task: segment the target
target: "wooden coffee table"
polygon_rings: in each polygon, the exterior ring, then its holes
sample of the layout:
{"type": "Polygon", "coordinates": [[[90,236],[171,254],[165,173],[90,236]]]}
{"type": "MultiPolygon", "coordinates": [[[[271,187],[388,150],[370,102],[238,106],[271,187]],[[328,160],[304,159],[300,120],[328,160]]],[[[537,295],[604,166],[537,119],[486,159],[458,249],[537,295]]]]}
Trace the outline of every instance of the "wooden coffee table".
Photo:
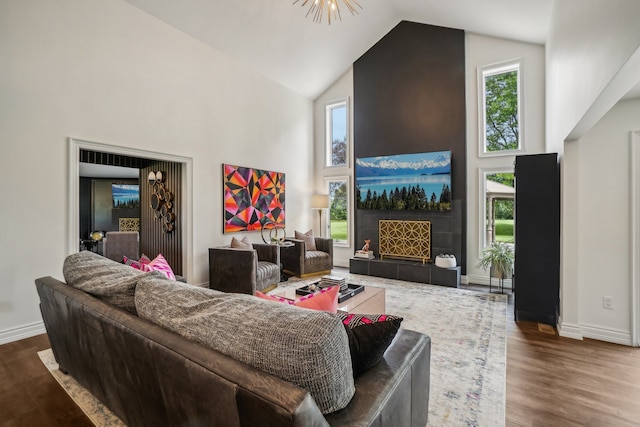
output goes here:
{"type": "MultiPolygon", "coordinates": [[[[338,304],[338,311],[343,312],[362,314],[381,314],[385,313],[385,292],[384,288],[380,288],[369,286],[365,286],[363,291],[348,299],[338,304]]],[[[294,288],[278,291],[277,289],[272,294],[293,300],[298,299],[303,295],[297,295],[294,288]]]]}

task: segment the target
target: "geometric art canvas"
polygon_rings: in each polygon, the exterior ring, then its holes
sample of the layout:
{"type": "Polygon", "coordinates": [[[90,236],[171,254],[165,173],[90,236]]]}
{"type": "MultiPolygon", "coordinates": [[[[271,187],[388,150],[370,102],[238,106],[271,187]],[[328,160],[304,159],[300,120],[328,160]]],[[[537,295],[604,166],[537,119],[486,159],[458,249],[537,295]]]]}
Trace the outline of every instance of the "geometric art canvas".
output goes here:
{"type": "Polygon", "coordinates": [[[283,173],[223,164],[224,223],[224,233],[228,233],[244,231],[259,231],[265,221],[270,220],[264,228],[273,228],[275,224],[279,228],[284,228],[285,222],[285,174],[283,173]]]}

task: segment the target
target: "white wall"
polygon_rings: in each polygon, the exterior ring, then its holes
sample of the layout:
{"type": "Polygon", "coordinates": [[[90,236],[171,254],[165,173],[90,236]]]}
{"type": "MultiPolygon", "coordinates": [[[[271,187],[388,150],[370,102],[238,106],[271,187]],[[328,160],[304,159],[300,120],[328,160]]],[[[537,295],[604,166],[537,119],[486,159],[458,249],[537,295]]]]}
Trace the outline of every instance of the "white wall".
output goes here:
{"type": "Polygon", "coordinates": [[[544,153],[545,122],[544,117],[544,96],[545,74],[544,46],[519,42],[467,33],[466,38],[466,94],[467,116],[467,277],[468,283],[489,284],[488,272],[476,268],[480,255],[480,249],[484,227],[481,221],[484,216],[482,208],[480,169],[498,169],[507,168],[513,170],[515,156],[479,157],[479,147],[481,140],[479,125],[479,100],[477,71],[480,67],[522,58],[521,78],[523,85],[521,96],[523,115],[522,122],[524,131],[521,136],[524,146],[524,154],[544,153]]]}
{"type": "MultiPolygon", "coordinates": [[[[316,181],[315,192],[326,193],[326,185],[325,178],[332,177],[341,177],[348,176],[350,189],[349,212],[350,217],[349,246],[334,246],[334,266],[349,267],[349,259],[353,256],[355,249],[353,239],[354,234],[353,225],[354,212],[353,201],[353,188],[354,184],[353,164],[353,69],[349,68],[347,72],[314,101],[314,152],[315,160],[314,164],[316,181]],[[348,97],[349,113],[349,140],[350,144],[349,151],[348,167],[325,167],[325,104],[348,97]]],[[[323,217],[322,226],[326,226],[325,220],[328,215],[327,211],[323,217]]],[[[317,219],[314,223],[314,229],[319,230],[319,226],[317,219]]]]}
{"type": "MultiPolygon", "coordinates": [[[[223,235],[221,163],[228,163],[286,172],[287,231],[309,228],[311,212],[308,208],[309,182],[313,182],[312,121],[312,102],[233,61],[192,38],[172,28],[123,1],[75,0],[3,0],[0,5],[0,139],[3,148],[0,158],[0,190],[7,200],[0,216],[3,227],[0,240],[0,344],[42,330],[34,279],[46,275],[62,278],[62,263],[67,253],[67,205],[68,137],[189,157],[193,158],[193,239],[194,273],[189,282],[200,283],[208,281],[208,247],[227,243],[232,237],[223,235]]],[[[249,233],[250,240],[260,241],[260,233],[249,233]]]]}
{"type": "MultiPolygon", "coordinates": [[[[561,308],[560,335],[581,339],[584,333],[583,324],[587,308],[597,306],[593,292],[601,292],[583,281],[585,264],[581,256],[583,251],[585,232],[591,225],[586,220],[587,213],[575,206],[581,196],[589,198],[590,189],[585,183],[589,178],[582,164],[584,149],[594,156],[596,148],[591,147],[587,150],[582,141],[572,141],[568,139],[580,139],[612,107],[622,94],[640,79],[640,68],[637,63],[640,34],[637,18],[640,14],[640,3],[635,0],[565,0],[555,2],[546,47],[547,72],[546,101],[547,126],[546,137],[548,150],[564,153],[562,161],[562,191],[561,308]]],[[[607,338],[600,334],[600,338],[617,342],[626,329],[620,320],[613,321],[588,315],[588,331],[613,329],[607,338]]],[[[600,147],[603,158],[607,156],[608,142],[600,147]]],[[[613,317],[622,319],[623,314],[619,311],[613,317]]],[[[587,331],[586,336],[595,335],[587,331]]]]}
{"type": "Polygon", "coordinates": [[[602,92],[611,82],[625,62],[632,56],[640,44],[640,26],[637,21],[640,14],[640,3],[636,0],[563,0],[555,2],[546,46],[547,64],[547,138],[548,150],[554,152],[562,152],[564,140],[592,106],[602,92]]]}
{"type": "MultiPolygon", "coordinates": [[[[631,264],[631,211],[630,198],[631,192],[630,131],[640,130],[640,99],[620,102],[601,119],[588,133],[575,143],[580,146],[577,153],[579,169],[578,196],[577,212],[579,216],[577,249],[579,294],[579,325],[583,336],[630,345],[631,341],[631,264]],[[602,296],[614,297],[614,310],[603,308],[602,296]]],[[[566,151],[565,157],[574,156],[572,152],[566,151]]]]}

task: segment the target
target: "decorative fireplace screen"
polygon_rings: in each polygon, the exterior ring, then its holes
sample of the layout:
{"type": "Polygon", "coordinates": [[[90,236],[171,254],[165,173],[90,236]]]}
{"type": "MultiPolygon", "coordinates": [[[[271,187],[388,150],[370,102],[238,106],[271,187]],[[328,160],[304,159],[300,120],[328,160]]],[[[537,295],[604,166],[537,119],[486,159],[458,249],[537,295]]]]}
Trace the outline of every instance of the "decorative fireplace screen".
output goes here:
{"type": "Polygon", "coordinates": [[[380,260],[385,257],[417,259],[421,260],[423,264],[431,259],[431,221],[379,220],[379,250],[380,260]]]}

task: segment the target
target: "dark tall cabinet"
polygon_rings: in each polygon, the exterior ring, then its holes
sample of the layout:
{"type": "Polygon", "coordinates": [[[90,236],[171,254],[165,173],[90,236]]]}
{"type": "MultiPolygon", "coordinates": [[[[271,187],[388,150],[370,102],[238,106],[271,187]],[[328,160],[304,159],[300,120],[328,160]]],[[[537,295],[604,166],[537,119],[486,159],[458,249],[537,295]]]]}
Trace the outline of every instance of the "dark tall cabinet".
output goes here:
{"type": "Polygon", "coordinates": [[[519,320],[539,322],[555,326],[558,319],[559,307],[560,259],[560,177],[557,153],[544,154],[516,156],[515,173],[515,319],[519,320]]]}

